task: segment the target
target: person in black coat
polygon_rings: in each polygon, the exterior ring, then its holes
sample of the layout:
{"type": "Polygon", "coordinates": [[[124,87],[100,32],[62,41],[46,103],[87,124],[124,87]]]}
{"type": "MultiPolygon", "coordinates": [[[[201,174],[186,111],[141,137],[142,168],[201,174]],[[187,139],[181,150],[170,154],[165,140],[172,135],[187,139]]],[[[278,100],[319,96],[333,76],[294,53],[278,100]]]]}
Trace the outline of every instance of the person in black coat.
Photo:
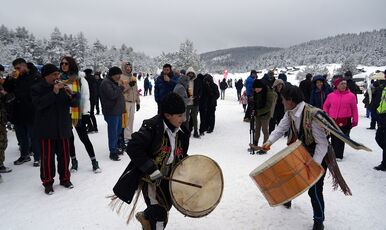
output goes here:
{"type": "Polygon", "coordinates": [[[27,63],[23,58],[17,58],[11,63],[16,70],[11,73],[11,77],[5,81],[4,86],[5,91],[15,95],[15,99],[13,102],[13,111],[12,112],[13,116],[11,122],[13,122],[17,139],[20,145],[20,157],[13,163],[16,165],[22,164],[31,160],[30,156],[30,149],[34,154],[34,166],[39,167],[40,151],[37,140],[33,131],[34,111],[34,107],[32,103],[31,92],[31,87],[42,80],[36,67],[31,63],[27,63]]]}
{"type": "Polygon", "coordinates": [[[127,148],[127,152],[130,157],[131,161],[118,181],[113,190],[116,196],[125,202],[130,204],[137,189],[141,189],[147,207],[145,210],[136,214],[136,218],[142,225],[143,229],[158,229],[155,227],[161,225],[165,227],[169,218],[168,213],[172,206],[169,188],[169,181],[162,178],[168,177],[176,164],[186,157],[189,145],[189,132],[186,127],[182,125],[185,120],[185,104],[181,97],[175,93],[170,93],[164,97],[160,104],[161,114],[157,115],[150,119],[144,121],[139,131],[132,134],[132,138],[128,143],[127,148]],[[173,146],[169,143],[175,143],[173,146]]]}
{"type": "Polygon", "coordinates": [[[34,126],[35,134],[41,145],[41,160],[40,175],[46,194],[50,195],[54,193],[53,186],[55,174],[55,154],[57,155],[59,179],[61,185],[67,188],[73,188],[70,178],[69,164],[70,158],[69,150],[72,124],[70,113],[70,106],[76,104],[75,99],[72,95],[71,89],[63,83],[58,82],[59,78],[59,70],[54,64],[45,64],[42,69],[42,77],[45,79],[32,87],[31,91],[32,101],[36,110],[34,126]]]}
{"type": "Polygon", "coordinates": [[[225,78],[220,82],[219,86],[220,84],[221,96],[221,100],[224,100],[225,98],[225,91],[228,87],[228,85],[225,78]]]}
{"type": "Polygon", "coordinates": [[[144,79],[144,96],[147,96],[150,86],[149,74],[147,74],[147,75],[144,79]]]}
{"type": "Polygon", "coordinates": [[[243,81],[241,78],[235,83],[235,85],[237,93],[237,97],[238,99],[236,100],[240,101],[241,93],[243,86],[244,88],[243,81]]]}
{"type": "Polygon", "coordinates": [[[368,106],[370,111],[371,117],[370,127],[366,129],[376,129],[377,120],[379,119],[379,116],[377,112],[377,109],[380,103],[383,89],[384,87],[385,86],[381,85],[379,81],[375,81],[373,84],[372,95],[372,99],[370,102],[369,106],[368,106]]]}
{"type": "Polygon", "coordinates": [[[217,100],[220,96],[218,86],[214,83],[213,78],[210,74],[206,74],[204,78],[203,88],[204,94],[207,98],[205,111],[206,111],[206,115],[204,124],[206,124],[206,125],[202,131],[206,131],[208,133],[212,133],[214,129],[215,125],[215,113],[217,104],[217,100]]]}
{"type": "Polygon", "coordinates": [[[308,73],[307,72],[306,79],[302,80],[300,83],[299,87],[303,93],[304,96],[304,100],[306,103],[310,103],[310,100],[312,88],[312,74],[308,73]]]}
{"type": "Polygon", "coordinates": [[[356,101],[358,104],[358,100],[357,96],[358,90],[360,93],[360,89],[358,85],[356,85],[356,84],[353,80],[353,76],[351,71],[346,71],[344,75],[344,79],[346,80],[347,84],[347,86],[350,90],[355,96],[356,97],[356,101]]]}
{"type": "Polygon", "coordinates": [[[95,104],[96,108],[95,106],[97,113],[96,111],[96,115],[99,115],[100,114],[100,110],[99,106],[100,96],[99,89],[102,81],[101,74],[100,72],[96,72],[94,76],[94,77],[96,80],[97,85],[96,98],[95,104]]]}
{"type": "Polygon", "coordinates": [[[310,100],[310,104],[318,108],[322,109],[323,107],[323,105],[326,99],[328,94],[332,92],[332,91],[331,87],[327,84],[325,79],[324,77],[320,75],[315,75],[312,81],[313,85],[312,86],[312,90],[310,100]]]}
{"type": "Polygon", "coordinates": [[[90,132],[98,132],[97,122],[94,113],[95,107],[98,100],[98,83],[94,76],[92,74],[92,70],[90,69],[85,69],[84,72],[86,76],[84,77],[87,81],[89,86],[90,102],[90,119],[87,120],[87,131],[90,132]]]}

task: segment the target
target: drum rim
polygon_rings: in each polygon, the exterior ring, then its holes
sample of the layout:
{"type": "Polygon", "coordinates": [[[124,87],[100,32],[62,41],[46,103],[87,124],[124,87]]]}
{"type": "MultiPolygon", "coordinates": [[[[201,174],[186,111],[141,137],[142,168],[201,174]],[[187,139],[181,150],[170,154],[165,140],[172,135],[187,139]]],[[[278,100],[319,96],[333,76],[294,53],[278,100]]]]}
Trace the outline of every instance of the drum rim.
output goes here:
{"type": "MultiPolygon", "coordinates": [[[[325,172],[325,170],[321,165],[316,163],[316,164],[321,170],[320,174],[318,175],[316,180],[308,185],[303,190],[287,199],[286,200],[276,204],[273,204],[269,201],[273,199],[267,199],[267,198],[266,194],[262,188],[256,181],[254,178],[254,176],[263,171],[271,167],[287,156],[292,153],[292,151],[287,153],[283,155],[283,151],[289,148],[289,147],[295,149],[302,145],[302,141],[298,140],[289,146],[288,146],[277,153],[269,159],[264,162],[255,169],[249,174],[250,177],[263,195],[271,207],[275,207],[294,199],[302,194],[311,187],[318,182],[318,180],[322,177],[325,172]],[[276,156],[276,157],[272,161],[271,158],[275,157],[276,156]],[[279,158],[277,156],[281,154],[282,154],[279,158]]],[[[302,147],[306,150],[307,150],[304,146],[302,147]]],[[[311,154],[310,157],[312,159],[311,154]]]]}
{"type": "Polygon", "coordinates": [[[182,214],[189,217],[194,218],[198,218],[206,216],[212,212],[217,206],[220,202],[222,198],[224,187],[224,179],[221,167],[219,165],[216,161],[209,157],[201,154],[196,154],[192,155],[189,155],[180,161],[172,170],[170,174],[170,176],[172,176],[174,172],[178,165],[179,165],[184,161],[190,157],[202,157],[206,158],[210,160],[218,167],[220,174],[222,183],[220,196],[219,197],[215,204],[210,208],[203,210],[199,212],[193,212],[189,211],[189,213],[184,213],[185,209],[183,209],[180,205],[175,202],[175,198],[173,194],[171,189],[173,181],[169,181],[169,191],[171,198],[173,206],[182,214]],[[193,215],[190,213],[196,213],[199,215],[193,215]],[[200,214],[204,212],[206,214],[200,214]]]}
{"type": "Polygon", "coordinates": [[[250,177],[254,177],[252,176],[257,174],[257,173],[262,171],[272,166],[290,154],[292,152],[290,152],[283,154],[284,150],[288,150],[286,149],[291,148],[295,149],[302,145],[302,141],[298,140],[297,141],[291,144],[285,148],[281,150],[277,153],[273,155],[273,156],[262,163],[249,174],[250,177]]]}

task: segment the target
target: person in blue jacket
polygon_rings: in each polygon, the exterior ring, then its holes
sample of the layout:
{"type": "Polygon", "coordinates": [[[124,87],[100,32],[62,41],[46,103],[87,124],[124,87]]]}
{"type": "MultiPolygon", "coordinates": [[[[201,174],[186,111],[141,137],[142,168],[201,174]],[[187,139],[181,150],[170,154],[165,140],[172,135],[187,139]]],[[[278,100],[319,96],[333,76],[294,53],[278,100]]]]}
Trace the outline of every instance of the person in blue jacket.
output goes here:
{"type": "Polygon", "coordinates": [[[168,93],[173,92],[175,86],[176,86],[178,79],[175,75],[172,70],[172,66],[169,64],[165,64],[161,73],[158,77],[155,82],[155,86],[154,91],[155,101],[157,102],[158,108],[158,114],[160,114],[160,104],[163,99],[168,93]]]}
{"type": "Polygon", "coordinates": [[[245,122],[249,122],[250,117],[254,106],[253,95],[253,91],[252,86],[255,79],[257,79],[257,71],[255,70],[251,70],[250,76],[246,79],[245,84],[246,92],[248,100],[248,104],[247,109],[245,113],[244,120],[245,122]]]}

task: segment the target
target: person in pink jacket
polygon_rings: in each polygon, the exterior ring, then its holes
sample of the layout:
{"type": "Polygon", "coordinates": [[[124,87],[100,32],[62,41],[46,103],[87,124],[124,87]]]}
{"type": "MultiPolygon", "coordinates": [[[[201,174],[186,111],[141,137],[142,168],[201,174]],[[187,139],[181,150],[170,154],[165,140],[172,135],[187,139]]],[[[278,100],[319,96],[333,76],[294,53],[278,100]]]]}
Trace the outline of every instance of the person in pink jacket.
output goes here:
{"type": "MultiPolygon", "coordinates": [[[[333,119],[340,128],[342,132],[349,136],[351,128],[357,126],[358,122],[358,110],[356,102],[356,98],[354,94],[347,88],[347,82],[342,78],[337,78],[333,83],[336,89],[328,95],[326,100],[323,106],[323,110],[333,119]]],[[[345,143],[340,140],[332,135],[331,138],[331,143],[334,149],[337,160],[342,160],[344,151],[345,143]]]]}

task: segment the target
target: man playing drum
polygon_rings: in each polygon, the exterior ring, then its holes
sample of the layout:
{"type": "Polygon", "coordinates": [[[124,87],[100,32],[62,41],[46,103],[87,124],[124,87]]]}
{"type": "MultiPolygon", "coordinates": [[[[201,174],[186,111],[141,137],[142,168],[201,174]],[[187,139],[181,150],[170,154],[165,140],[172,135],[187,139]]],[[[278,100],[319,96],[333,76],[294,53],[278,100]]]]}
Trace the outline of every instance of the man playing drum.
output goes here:
{"type": "MultiPolygon", "coordinates": [[[[168,218],[168,212],[172,205],[169,189],[169,181],[162,178],[169,176],[173,167],[180,161],[187,156],[189,141],[189,132],[185,127],[180,125],[185,121],[185,104],[182,98],[178,95],[174,93],[169,93],[163,100],[161,104],[161,114],[144,121],[139,131],[132,134],[132,139],[128,142],[127,151],[131,159],[131,161],[127,169],[125,170],[126,174],[132,174],[129,178],[128,182],[130,190],[134,191],[138,188],[142,187],[142,191],[147,207],[145,210],[136,214],[136,218],[145,230],[165,229],[168,218]]],[[[127,198],[131,202],[134,192],[127,198]]],[[[121,188],[127,190],[124,192],[128,193],[127,188],[121,188]]]]}
{"type": "MultiPolygon", "coordinates": [[[[303,101],[303,95],[300,89],[296,86],[287,86],[282,91],[281,96],[286,112],[283,118],[280,122],[278,126],[270,135],[267,142],[264,142],[263,149],[269,150],[270,146],[286,133],[289,129],[290,131],[287,143],[289,145],[298,139],[302,141],[304,145],[313,158],[314,161],[322,165],[326,171],[327,165],[324,158],[328,150],[328,141],[324,130],[317,122],[312,119],[309,105],[303,101]]],[[[324,229],[323,221],[325,220],[324,212],[323,183],[325,174],[309,189],[308,193],[311,199],[313,210],[313,214],[314,221],[313,230],[320,230],[324,229]]],[[[286,208],[291,208],[291,202],[285,204],[286,208]]]]}

